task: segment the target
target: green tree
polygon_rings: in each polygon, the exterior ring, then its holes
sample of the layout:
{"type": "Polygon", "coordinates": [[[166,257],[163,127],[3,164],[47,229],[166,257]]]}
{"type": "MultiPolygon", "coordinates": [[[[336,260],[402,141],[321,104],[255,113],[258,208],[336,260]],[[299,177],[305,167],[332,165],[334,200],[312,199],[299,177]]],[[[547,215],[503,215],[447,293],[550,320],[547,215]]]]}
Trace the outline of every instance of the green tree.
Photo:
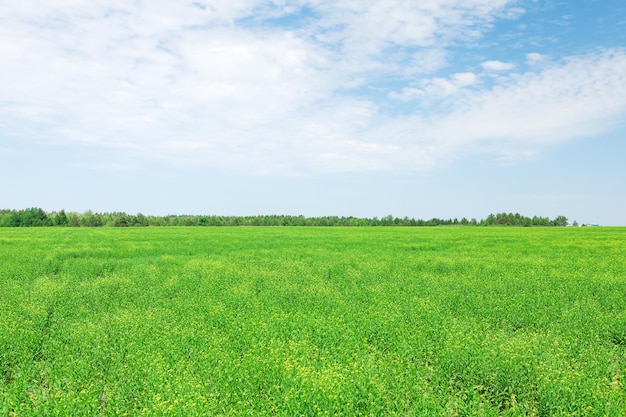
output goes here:
{"type": "Polygon", "coordinates": [[[114,213],[114,227],[128,227],[129,225],[129,217],[126,213],[122,212],[118,213],[114,213]]]}
{"type": "Polygon", "coordinates": [[[68,216],[68,226],[71,227],[80,227],[81,225],[81,216],[77,213],[70,213],[68,216]]]}
{"type": "Polygon", "coordinates": [[[68,218],[63,208],[54,218],[54,224],[57,226],[67,226],[68,224],[68,218]]]}
{"type": "Polygon", "coordinates": [[[34,227],[47,226],[51,224],[47,215],[41,208],[37,208],[33,207],[33,208],[26,209],[21,212],[21,222],[20,226],[27,227],[34,227]]]}
{"type": "Polygon", "coordinates": [[[532,219],[532,224],[535,226],[549,226],[553,223],[548,219],[550,218],[544,217],[534,216],[532,219]]]}
{"type": "Polygon", "coordinates": [[[18,212],[12,210],[4,215],[3,216],[2,226],[9,227],[16,227],[20,226],[21,222],[21,218],[18,212]]]}
{"type": "Polygon", "coordinates": [[[141,213],[139,213],[135,216],[134,221],[134,225],[139,226],[145,227],[149,225],[148,218],[144,215],[141,213]]]}

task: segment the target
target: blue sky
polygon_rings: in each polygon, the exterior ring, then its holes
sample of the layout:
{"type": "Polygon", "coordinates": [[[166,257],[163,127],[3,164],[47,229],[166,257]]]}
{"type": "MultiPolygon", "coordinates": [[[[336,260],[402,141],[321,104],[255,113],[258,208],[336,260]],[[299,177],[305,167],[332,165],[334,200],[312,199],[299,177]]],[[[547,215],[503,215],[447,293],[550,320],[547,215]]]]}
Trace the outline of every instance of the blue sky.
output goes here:
{"type": "Polygon", "coordinates": [[[440,1],[350,0],[259,0],[133,1],[69,0],[48,2],[24,1],[5,5],[0,20],[0,207],[76,211],[120,211],[149,214],[279,214],[480,218],[502,211],[553,217],[561,214],[579,222],[626,225],[626,5],[623,1],[444,0],[440,1]]]}

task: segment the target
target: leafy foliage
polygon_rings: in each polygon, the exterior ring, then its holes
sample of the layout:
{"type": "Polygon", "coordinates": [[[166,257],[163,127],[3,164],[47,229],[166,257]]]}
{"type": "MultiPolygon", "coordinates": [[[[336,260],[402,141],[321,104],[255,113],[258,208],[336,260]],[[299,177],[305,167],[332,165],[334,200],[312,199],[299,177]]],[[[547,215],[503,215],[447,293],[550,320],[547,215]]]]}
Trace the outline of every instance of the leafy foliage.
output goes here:
{"type": "Polygon", "coordinates": [[[490,226],[494,225],[505,226],[568,226],[568,219],[562,215],[552,220],[546,217],[525,217],[519,214],[506,213],[492,214],[483,220],[461,218],[449,219],[433,218],[429,220],[416,219],[406,217],[400,218],[389,215],[383,217],[366,218],[330,216],[313,217],[282,215],[232,216],[179,215],[157,216],[147,216],[140,213],[132,215],[123,212],[103,213],[96,213],[89,211],[82,213],[72,213],[66,214],[64,210],[47,214],[41,209],[35,208],[24,210],[0,210],[0,227],[64,226],[79,227],[99,227],[103,226],[114,227],[159,226],[449,226],[453,225],[474,226],[490,226]]]}

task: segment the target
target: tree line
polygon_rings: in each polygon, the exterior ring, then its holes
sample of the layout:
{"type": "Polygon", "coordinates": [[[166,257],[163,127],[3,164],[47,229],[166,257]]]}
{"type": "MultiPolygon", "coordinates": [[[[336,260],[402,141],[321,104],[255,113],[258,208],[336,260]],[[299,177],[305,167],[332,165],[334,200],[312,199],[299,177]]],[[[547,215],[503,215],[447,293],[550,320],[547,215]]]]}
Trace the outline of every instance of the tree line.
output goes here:
{"type": "Polygon", "coordinates": [[[427,220],[404,217],[400,218],[391,215],[369,218],[329,216],[312,217],[285,215],[229,216],[209,215],[177,215],[155,216],[139,214],[134,215],[123,212],[95,213],[89,210],[83,213],[59,211],[55,212],[46,212],[40,208],[29,208],[20,210],[5,209],[0,211],[0,227],[44,227],[48,226],[71,227],[134,227],[157,226],[451,226],[455,225],[470,226],[568,226],[568,219],[564,216],[558,216],[553,219],[538,216],[530,217],[523,216],[518,213],[504,213],[492,214],[481,220],[462,218],[447,219],[435,218],[427,220]]]}

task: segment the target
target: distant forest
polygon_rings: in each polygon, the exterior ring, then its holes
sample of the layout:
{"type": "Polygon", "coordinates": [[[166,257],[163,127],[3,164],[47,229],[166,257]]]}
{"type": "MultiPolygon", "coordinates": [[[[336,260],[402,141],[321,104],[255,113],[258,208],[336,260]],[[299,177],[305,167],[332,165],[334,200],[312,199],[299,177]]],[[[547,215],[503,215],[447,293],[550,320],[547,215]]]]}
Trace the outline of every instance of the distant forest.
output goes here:
{"type": "Polygon", "coordinates": [[[553,219],[538,216],[530,217],[523,216],[518,213],[505,213],[491,214],[482,220],[462,218],[447,219],[435,218],[424,220],[405,217],[400,218],[390,215],[380,218],[376,217],[368,218],[328,216],[314,217],[283,215],[231,216],[207,215],[179,215],[153,216],[140,214],[132,215],[123,212],[99,213],[88,211],[81,213],[60,211],[47,213],[39,207],[20,210],[0,210],[0,227],[44,227],[48,226],[67,227],[134,227],[157,226],[457,226],[520,226],[524,227],[539,226],[568,226],[568,219],[564,216],[559,216],[553,219]]]}

